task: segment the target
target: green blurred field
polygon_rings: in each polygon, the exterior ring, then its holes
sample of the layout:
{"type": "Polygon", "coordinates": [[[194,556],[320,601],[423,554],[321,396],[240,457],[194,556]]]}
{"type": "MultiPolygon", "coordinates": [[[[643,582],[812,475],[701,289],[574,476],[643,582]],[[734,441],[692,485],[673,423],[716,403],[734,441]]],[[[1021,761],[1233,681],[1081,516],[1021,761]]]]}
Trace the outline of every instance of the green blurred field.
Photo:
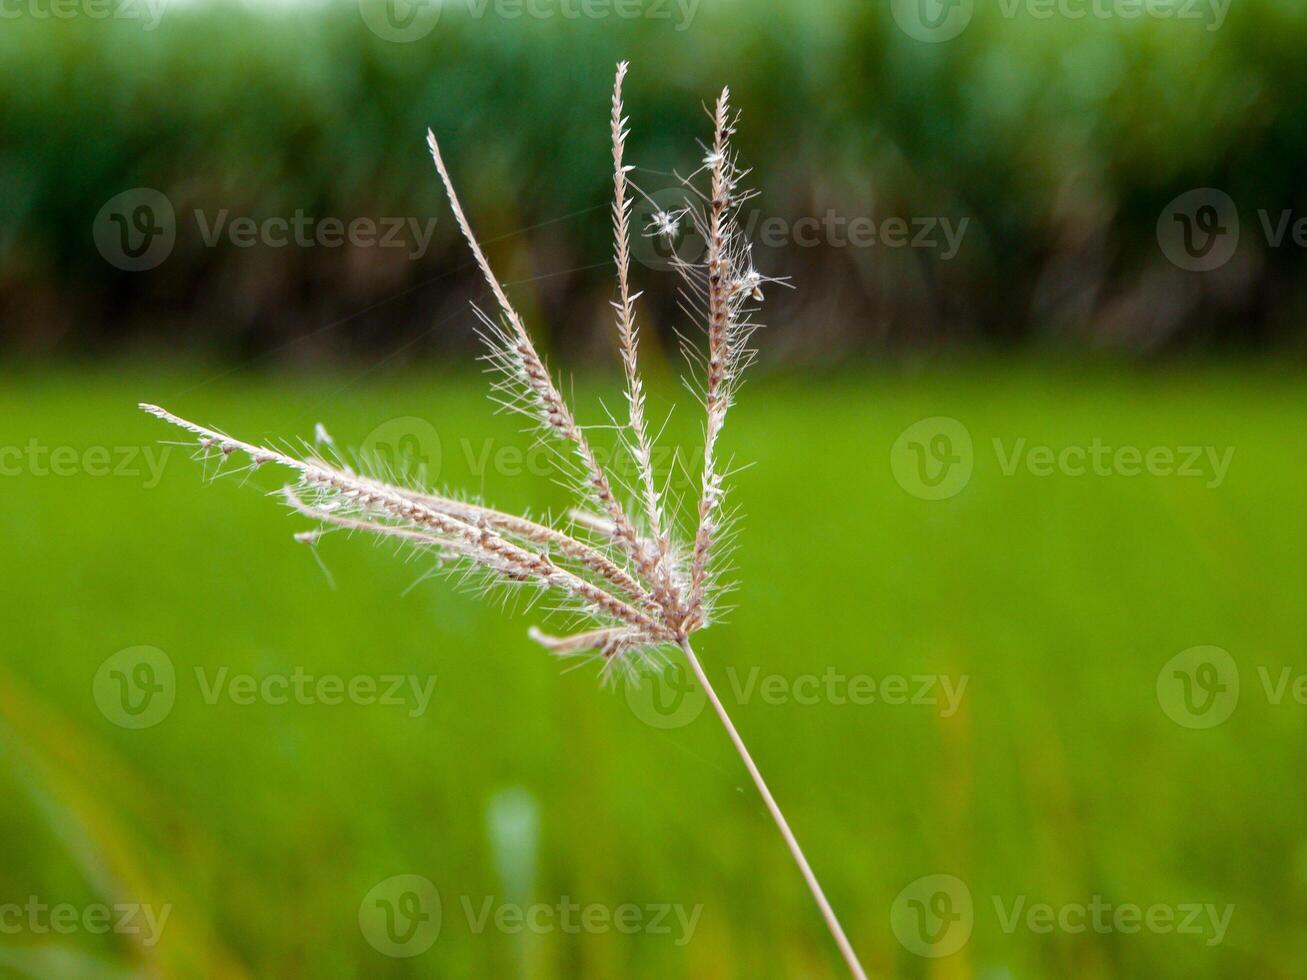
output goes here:
{"type": "MultiPolygon", "coordinates": [[[[1263,368],[1115,372],[1027,366],[759,381],[746,389],[727,436],[742,460],[738,611],[697,644],[731,704],[727,667],[778,675],[937,674],[969,678],[961,709],[948,719],[932,706],[768,703],[757,697],[733,710],[871,973],[885,977],[1292,977],[1307,974],[1307,845],[1302,788],[1305,706],[1269,703],[1257,671],[1304,670],[1305,390],[1300,379],[1263,368]],[[1235,447],[1228,477],[1215,489],[1187,477],[1004,476],[990,444],[1012,443],[1235,447]],[[1233,903],[1229,933],[1215,946],[1194,935],[1004,931],[992,900],[1088,904],[1096,895],[1111,903],[1233,903]],[[890,904],[908,881],[937,872],[960,876],[975,896],[975,934],[957,955],[932,961],[906,951],[890,929],[890,904]],[[976,440],[975,474],[959,496],[933,503],[906,494],[890,473],[890,448],[904,427],[927,415],[956,417],[976,440]],[[1174,654],[1201,643],[1225,647],[1239,665],[1243,693],[1232,718],[1210,731],[1181,728],[1158,706],[1157,673],[1174,654]]],[[[724,736],[708,712],[684,728],[656,730],[586,670],[566,673],[524,638],[531,615],[506,616],[437,580],[409,588],[425,571],[361,540],[327,539],[320,549],[337,589],[291,534],[307,525],[233,479],[202,487],[200,469],[178,448],[151,489],[145,476],[0,477],[4,643],[0,672],[0,901],[171,903],[160,944],[145,950],[123,936],[0,934],[0,968],[16,975],[107,975],[111,965],[168,975],[515,977],[525,954],[532,977],[836,977],[842,972],[814,907],[724,736]],[[536,801],[541,829],[531,902],[703,906],[690,942],[664,935],[474,932],[461,903],[506,894],[487,831],[487,801],[504,788],[523,787],[536,801]],[[434,700],[422,717],[390,705],[205,704],[194,671],[287,672],[298,666],[316,674],[437,674],[434,700]],[[375,883],[402,872],[428,876],[441,891],[444,923],[435,946],[413,960],[382,957],[361,935],[358,906],[375,883]],[[162,648],[177,667],[176,707],[160,724],[135,732],[110,723],[92,699],[92,678],[107,656],[136,644],[162,648]]],[[[0,446],[142,446],[175,436],[133,408],[148,399],[250,438],[308,435],[320,419],[346,444],[399,415],[429,418],[443,441],[441,478],[511,507],[561,504],[548,480],[471,471],[463,445],[526,445],[513,421],[491,415],[476,377],[280,379],[136,369],[131,372],[9,374],[0,385],[0,446]]],[[[672,428],[693,439],[692,412],[679,411],[672,428]]],[[[279,479],[262,471],[250,482],[271,490],[279,479]]]]}

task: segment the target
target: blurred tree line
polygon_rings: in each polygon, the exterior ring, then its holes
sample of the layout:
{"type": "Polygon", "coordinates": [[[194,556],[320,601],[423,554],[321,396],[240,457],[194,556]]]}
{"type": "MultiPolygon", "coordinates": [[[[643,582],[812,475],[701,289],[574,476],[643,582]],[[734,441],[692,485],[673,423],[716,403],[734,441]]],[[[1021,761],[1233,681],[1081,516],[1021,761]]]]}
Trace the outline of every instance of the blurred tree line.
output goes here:
{"type": "MultiPolygon", "coordinates": [[[[1129,15],[1130,0],[1011,0],[965,8],[966,26],[948,41],[921,40],[902,27],[903,3],[715,0],[520,7],[505,0],[446,1],[416,40],[393,39],[415,13],[392,0],[268,5],[102,0],[116,16],[93,16],[92,0],[75,0],[70,17],[50,16],[52,0],[21,0],[0,20],[0,324],[0,349],[25,356],[98,354],[143,348],[315,362],[367,352],[402,360],[472,346],[467,301],[482,296],[422,143],[428,125],[439,135],[479,235],[547,342],[587,356],[608,343],[611,260],[607,115],[613,63],[629,57],[630,151],[641,187],[661,203],[674,177],[697,167],[708,128],[703,106],[728,81],[744,117],[737,144],[761,194],[749,205],[759,268],[798,287],[769,295],[767,356],[807,360],[926,348],[1097,347],[1136,353],[1301,348],[1307,285],[1293,223],[1299,220],[1307,145],[1307,9],[1288,0],[1176,1],[1174,16],[1129,15]],[[1195,188],[1214,188],[1234,203],[1238,247],[1214,268],[1193,272],[1169,258],[1158,231],[1169,202],[1195,188]],[[158,190],[173,211],[165,257],[133,272],[130,240],[157,232],[168,216],[141,210],[134,188],[158,190]]],[[[648,331],[667,339],[680,323],[674,278],[643,245],[648,331]]],[[[1197,231],[1231,233],[1229,213],[1198,209],[1197,231]]]]}

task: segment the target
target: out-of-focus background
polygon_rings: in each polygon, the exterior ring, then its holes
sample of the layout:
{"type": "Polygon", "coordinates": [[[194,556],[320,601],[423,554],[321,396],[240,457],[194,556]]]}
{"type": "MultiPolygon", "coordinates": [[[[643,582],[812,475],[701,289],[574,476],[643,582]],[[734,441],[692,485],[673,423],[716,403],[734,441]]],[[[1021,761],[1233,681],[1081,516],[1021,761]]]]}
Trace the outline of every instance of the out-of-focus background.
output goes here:
{"type": "MultiPolygon", "coordinates": [[[[843,969],[803,885],[722,732],[683,672],[602,690],[589,670],[566,672],[525,639],[535,614],[480,603],[390,550],[343,538],[297,545],[304,523],[265,498],[278,474],[219,480],[135,403],[149,400],[253,440],[309,437],[322,421],[339,443],[410,466],[425,483],[472,490],[507,508],[561,511],[567,501],[516,420],[491,413],[469,302],[487,301],[425,152],[425,129],[436,131],[485,248],[589,422],[616,404],[608,122],[613,65],[625,57],[640,225],[703,155],[708,103],[727,82],[743,115],[737,143],[758,194],[744,212],[760,269],[793,285],[768,289],[759,361],[726,435],[739,464],[738,609],[701,639],[702,654],[873,976],[915,978],[1299,977],[1307,971],[1307,836],[1301,782],[1307,698],[1301,489],[1307,479],[1304,370],[1307,9],[1286,0],[835,0],[377,0],[244,4],[212,0],[0,0],[0,620],[0,976],[840,977],[843,969]]],[[[697,414],[678,384],[677,330],[691,335],[665,254],[640,238],[636,266],[653,413],[693,459],[697,414]]]]}

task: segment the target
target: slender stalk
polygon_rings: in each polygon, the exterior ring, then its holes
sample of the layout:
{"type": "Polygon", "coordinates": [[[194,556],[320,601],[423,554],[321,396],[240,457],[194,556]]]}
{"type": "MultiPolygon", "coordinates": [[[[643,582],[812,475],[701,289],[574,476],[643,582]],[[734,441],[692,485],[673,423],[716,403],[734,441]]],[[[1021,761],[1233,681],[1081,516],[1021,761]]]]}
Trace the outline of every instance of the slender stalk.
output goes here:
{"type": "Polygon", "coordinates": [[[866,974],[857,957],[783,813],[767,785],[687,639],[681,641],[680,645],[698,681],[702,686],[727,732],[786,843],[805,880],[848,967],[856,980],[866,980],[866,974]]]}

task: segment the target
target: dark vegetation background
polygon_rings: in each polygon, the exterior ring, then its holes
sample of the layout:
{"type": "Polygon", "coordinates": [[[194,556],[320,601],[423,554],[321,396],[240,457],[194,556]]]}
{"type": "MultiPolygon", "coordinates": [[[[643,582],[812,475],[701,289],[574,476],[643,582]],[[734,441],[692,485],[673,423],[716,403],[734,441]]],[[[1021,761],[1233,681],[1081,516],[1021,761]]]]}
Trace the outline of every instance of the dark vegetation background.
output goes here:
{"type": "MultiPolygon", "coordinates": [[[[1255,213],[1302,207],[1307,104],[1301,79],[1307,12],[1289,1],[1239,0],[1216,31],[1200,20],[1004,16],[999,5],[980,4],[961,36],[940,45],[909,38],[882,3],[703,0],[686,27],[671,19],[502,17],[448,4],[433,32],[414,44],[390,43],[366,29],[356,6],[171,4],[152,31],[133,20],[9,18],[0,36],[6,83],[0,93],[0,345],[11,354],[68,356],[143,348],[314,361],[364,351],[410,359],[468,344],[468,330],[450,320],[478,290],[421,141],[427,125],[440,134],[475,221],[509,280],[540,278],[522,292],[542,333],[571,348],[597,350],[610,291],[606,103],[613,62],[631,57],[632,160],[656,172],[694,165],[705,122],[699,105],[728,81],[744,114],[739,149],[755,169],[761,217],[946,217],[970,222],[955,258],[930,249],[787,244],[759,249],[759,264],[802,288],[773,296],[767,356],[792,362],[921,349],[1047,347],[1131,352],[1301,350],[1307,285],[1300,247],[1268,248],[1255,213]],[[438,217],[432,248],[418,259],[399,249],[204,246],[191,212],[237,216],[438,217]],[[1237,202],[1245,229],[1235,259],[1207,276],[1181,271],[1162,256],[1154,231],[1161,208],[1180,192],[1210,185],[1237,202]],[[119,272],[95,252],[90,221],[112,195],[141,185],[162,190],[177,210],[177,246],[163,265],[146,273],[119,272]]],[[[675,320],[672,275],[647,283],[664,337],[675,320]]],[[[653,193],[667,178],[648,172],[640,180],[653,193]]]]}

